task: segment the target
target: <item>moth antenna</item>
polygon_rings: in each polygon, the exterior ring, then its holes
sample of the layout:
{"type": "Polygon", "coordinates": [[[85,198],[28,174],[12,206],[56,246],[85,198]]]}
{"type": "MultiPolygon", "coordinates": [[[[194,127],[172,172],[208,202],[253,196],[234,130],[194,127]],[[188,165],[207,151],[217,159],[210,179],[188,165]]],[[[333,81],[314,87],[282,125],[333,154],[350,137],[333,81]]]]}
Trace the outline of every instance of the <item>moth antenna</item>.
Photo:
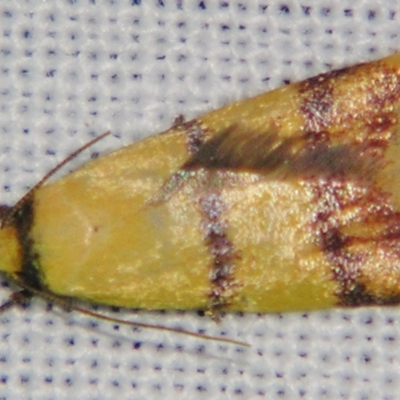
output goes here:
{"type": "Polygon", "coordinates": [[[223,338],[215,336],[208,335],[187,330],[160,325],[150,324],[139,322],[130,321],[112,317],[110,317],[73,305],[72,307],[74,310],[87,315],[111,322],[126,325],[147,329],[152,329],[171,332],[182,334],[198,338],[205,340],[209,340],[227,343],[247,347],[251,347],[248,343],[227,338],[223,338]]]}
{"type": "Polygon", "coordinates": [[[10,222],[11,219],[29,197],[38,189],[52,176],[69,162],[76,157],[85,150],[93,145],[107,136],[112,132],[108,131],[93,139],[73,152],[41,178],[23,197],[19,199],[15,205],[8,210],[3,217],[0,222],[0,228],[10,222]]]}
{"type": "MultiPolygon", "coordinates": [[[[67,309],[73,310],[92,317],[110,322],[146,329],[152,329],[182,334],[204,340],[209,340],[246,347],[251,347],[248,343],[231,339],[208,335],[187,330],[165,326],[132,321],[107,316],[70,303],[69,301],[54,294],[38,290],[22,282],[17,282],[18,285],[31,294],[49,301],[52,303],[67,309]]],[[[0,312],[7,310],[14,304],[18,304],[20,302],[12,297],[0,307],[0,312]]]]}

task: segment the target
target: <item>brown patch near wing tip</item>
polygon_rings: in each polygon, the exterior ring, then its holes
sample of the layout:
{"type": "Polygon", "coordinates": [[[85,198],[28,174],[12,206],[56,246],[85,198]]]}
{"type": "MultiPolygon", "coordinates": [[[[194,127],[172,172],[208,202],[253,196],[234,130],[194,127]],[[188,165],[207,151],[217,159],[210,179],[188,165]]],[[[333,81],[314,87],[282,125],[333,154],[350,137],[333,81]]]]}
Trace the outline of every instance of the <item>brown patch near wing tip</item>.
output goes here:
{"type": "Polygon", "coordinates": [[[352,68],[344,68],[342,69],[333,71],[310,78],[304,81],[299,84],[299,92],[302,99],[300,109],[305,118],[305,131],[310,135],[316,135],[317,138],[321,139],[321,134],[329,125],[332,119],[332,106],[334,102],[333,93],[335,79],[342,75],[348,75],[352,70],[352,68]]]}
{"type": "Polygon", "coordinates": [[[217,312],[228,306],[235,293],[235,290],[238,285],[234,278],[235,261],[239,258],[233,244],[229,239],[227,235],[227,224],[223,219],[223,214],[225,207],[218,193],[207,193],[200,198],[199,203],[200,209],[203,216],[202,229],[205,235],[205,241],[210,253],[213,258],[213,265],[210,274],[211,289],[209,294],[210,300],[210,312],[217,312]]]}
{"type": "Polygon", "coordinates": [[[393,135],[392,130],[398,119],[393,107],[400,97],[400,80],[398,71],[388,67],[383,62],[370,63],[321,75],[298,84],[301,103],[300,109],[304,117],[305,138],[310,149],[317,148],[324,144],[328,147],[338,140],[348,148],[340,156],[345,164],[350,163],[346,168],[335,170],[340,161],[333,163],[334,167],[321,179],[309,179],[308,183],[314,192],[316,207],[313,226],[320,247],[331,266],[332,278],[339,283],[338,304],[342,306],[379,305],[391,305],[400,303],[400,289],[392,288],[375,293],[366,282],[363,267],[373,260],[378,259],[377,254],[384,254],[385,259],[393,260],[393,268],[399,268],[400,249],[400,214],[391,207],[390,196],[377,188],[374,174],[385,166],[384,156],[393,135]],[[335,99],[335,87],[347,80],[345,87],[339,87],[340,94],[349,91],[353,97],[335,99]],[[375,229],[359,232],[359,228],[351,230],[352,234],[345,234],[347,228],[353,224],[366,227],[375,225],[375,229]],[[360,173],[350,174],[345,169],[355,170],[361,165],[360,173]],[[350,112],[346,101],[354,102],[350,112]],[[344,80],[336,80],[341,76],[345,76],[344,80]],[[331,130],[335,132],[335,138],[331,134],[331,130]]]}
{"type": "Polygon", "coordinates": [[[333,130],[338,137],[348,143],[352,140],[359,141],[369,140],[386,132],[398,121],[398,112],[393,109],[400,97],[400,73],[396,68],[389,66],[383,62],[378,61],[326,73],[304,81],[298,84],[298,89],[301,103],[300,110],[304,118],[304,130],[311,140],[317,140],[321,138],[321,134],[329,140],[329,131],[333,130]]]}

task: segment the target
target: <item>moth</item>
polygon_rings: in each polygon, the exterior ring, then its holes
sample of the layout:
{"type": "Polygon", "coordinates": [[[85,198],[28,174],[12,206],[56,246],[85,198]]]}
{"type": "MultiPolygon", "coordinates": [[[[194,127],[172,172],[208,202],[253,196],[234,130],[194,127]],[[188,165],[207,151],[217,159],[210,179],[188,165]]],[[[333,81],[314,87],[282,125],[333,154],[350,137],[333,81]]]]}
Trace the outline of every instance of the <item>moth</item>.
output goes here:
{"type": "Polygon", "coordinates": [[[276,312],[313,310],[341,306],[397,305],[400,298],[400,53],[384,59],[330,72],[227,106],[187,122],[179,119],[168,131],[113,152],[89,163],[53,183],[39,184],[14,207],[3,209],[0,237],[0,270],[28,295],[36,294],[55,300],[77,299],[99,304],[142,309],[186,309],[203,310],[214,316],[223,311],[276,312]]]}

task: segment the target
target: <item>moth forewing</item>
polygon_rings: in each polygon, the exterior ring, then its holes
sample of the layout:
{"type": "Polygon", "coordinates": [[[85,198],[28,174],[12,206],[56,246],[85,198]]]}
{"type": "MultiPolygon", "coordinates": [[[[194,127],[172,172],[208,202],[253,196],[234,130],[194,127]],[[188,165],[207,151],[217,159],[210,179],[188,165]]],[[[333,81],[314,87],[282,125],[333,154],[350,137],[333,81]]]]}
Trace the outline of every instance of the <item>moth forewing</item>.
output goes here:
{"type": "Polygon", "coordinates": [[[308,310],[339,306],[399,304],[400,298],[400,270],[399,158],[400,54],[385,59],[320,75],[244,101],[234,103],[188,122],[178,121],[168,132],[144,140],[93,161],[58,181],[38,187],[18,205],[1,229],[1,270],[17,282],[36,293],[44,292],[103,304],[148,309],[203,309],[214,315],[223,310],[266,312],[308,310]]]}

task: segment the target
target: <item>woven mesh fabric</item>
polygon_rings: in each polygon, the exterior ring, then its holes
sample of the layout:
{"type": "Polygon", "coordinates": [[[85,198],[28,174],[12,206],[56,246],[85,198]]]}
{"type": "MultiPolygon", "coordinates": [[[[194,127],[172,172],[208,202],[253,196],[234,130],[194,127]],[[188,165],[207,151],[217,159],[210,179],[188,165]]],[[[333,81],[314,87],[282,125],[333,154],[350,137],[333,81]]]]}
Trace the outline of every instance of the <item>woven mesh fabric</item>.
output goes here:
{"type": "MultiPolygon", "coordinates": [[[[400,3],[395,1],[349,0],[339,2],[280,0],[239,1],[133,0],[72,0],[68,1],[1,0],[0,7],[0,182],[2,203],[12,204],[58,162],[92,137],[110,129],[115,137],[106,139],[70,164],[63,173],[83,163],[95,153],[102,153],[168,128],[177,116],[183,115],[188,119],[232,101],[245,98],[324,71],[388,55],[399,47],[400,3]]],[[[400,311],[396,309],[363,309],[277,315],[226,315],[219,324],[193,313],[137,313],[121,311],[117,316],[227,336],[250,343],[250,348],[205,341],[181,335],[155,331],[134,330],[49,307],[44,301],[36,300],[26,309],[15,308],[0,316],[0,399],[199,399],[288,399],[305,398],[328,399],[395,399],[400,397],[400,311]]],[[[12,291],[3,276],[0,298],[4,302],[12,291]]]]}

